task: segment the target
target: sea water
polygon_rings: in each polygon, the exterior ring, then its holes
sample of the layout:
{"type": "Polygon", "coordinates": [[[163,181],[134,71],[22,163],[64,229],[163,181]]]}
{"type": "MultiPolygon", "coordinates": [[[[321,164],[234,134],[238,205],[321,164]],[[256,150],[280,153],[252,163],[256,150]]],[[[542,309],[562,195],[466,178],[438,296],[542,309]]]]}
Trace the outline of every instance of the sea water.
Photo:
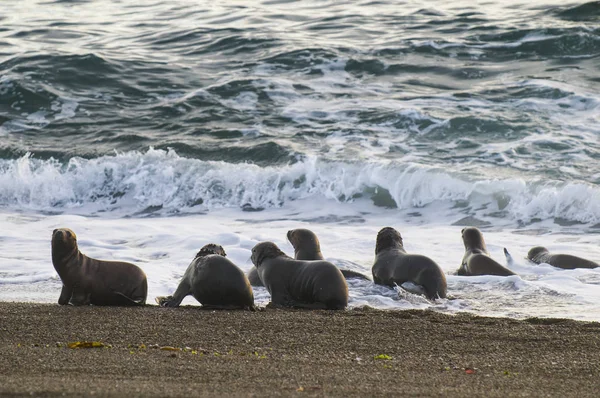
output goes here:
{"type": "MultiPolygon", "coordinates": [[[[272,240],[289,254],[294,254],[285,232],[295,228],[309,228],[319,236],[324,256],[337,265],[370,275],[377,231],[386,225],[401,231],[407,252],[431,256],[447,274],[449,298],[431,302],[400,287],[393,289],[350,279],[350,307],[366,305],[384,309],[430,308],[449,313],[468,311],[476,314],[522,318],[532,316],[600,320],[600,270],[563,270],[526,261],[527,250],[538,245],[600,262],[600,2],[541,1],[463,4],[440,1],[359,1],[348,4],[324,1],[133,2],[25,1],[4,3],[0,28],[0,301],[56,302],[62,285],[51,263],[50,240],[52,229],[65,226],[76,231],[81,251],[94,258],[135,262],[149,275],[149,299],[172,293],[195,253],[206,243],[220,243],[240,268],[250,270],[250,249],[259,241],[272,240]],[[460,231],[468,225],[482,229],[491,256],[519,276],[455,276],[464,252],[460,231]],[[504,258],[503,248],[508,248],[513,260],[504,258]]],[[[269,303],[269,293],[263,288],[254,289],[259,305],[269,303]]]]}

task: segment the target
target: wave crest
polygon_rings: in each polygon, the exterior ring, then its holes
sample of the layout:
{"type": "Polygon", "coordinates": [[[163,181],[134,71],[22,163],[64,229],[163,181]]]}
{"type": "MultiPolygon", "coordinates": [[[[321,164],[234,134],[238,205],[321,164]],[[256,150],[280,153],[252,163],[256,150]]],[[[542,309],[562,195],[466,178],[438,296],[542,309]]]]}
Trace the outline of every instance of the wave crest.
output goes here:
{"type": "Polygon", "coordinates": [[[149,209],[165,211],[169,213],[203,211],[226,207],[238,207],[249,210],[277,207],[296,200],[319,197],[339,202],[349,202],[368,197],[378,206],[406,209],[423,208],[436,203],[444,203],[456,213],[481,217],[500,217],[522,222],[559,218],[582,223],[600,223],[600,189],[586,184],[532,181],[517,179],[476,180],[470,177],[420,165],[391,162],[328,162],[316,157],[308,157],[294,164],[264,167],[248,163],[237,164],[215,161],[204,161],[182,157],[173,150],[151,149],[143,153],[134,151],[91,159],[73,157],[65,164],[53,159],[39,160],[28,154],[18,159],[0,161],[0,206],[26,208],[41,211],[73,211],[96,212],[118,210],[134,213],[149,209]]]}

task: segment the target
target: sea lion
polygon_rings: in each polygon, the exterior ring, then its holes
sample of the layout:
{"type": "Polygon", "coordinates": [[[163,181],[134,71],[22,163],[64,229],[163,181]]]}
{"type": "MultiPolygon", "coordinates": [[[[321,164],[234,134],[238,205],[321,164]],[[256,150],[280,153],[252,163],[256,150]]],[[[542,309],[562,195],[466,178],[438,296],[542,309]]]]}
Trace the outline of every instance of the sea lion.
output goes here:
{"type": "Polygon", "coordinates": [[[463,276],[491,275],[502,276],[507,276],[516,275],[515,273],[498,263],[489,256],[483,236],[479,229],[472,227],[462,228],[461,232],[465,248],[465,253],[460,267],[457,274],[463,276]]]}
{"type": "Polygon", "coordinates": [[[145,273],[136,265],[124,262],[95,260],[81,253],[78,248],[76,235],[72,230],[65,228],[53,230],[52,241],[52,262],[63,283],[62,290],[58,301],[59,305],[112,305],[116,306],[127,305],[144,305],[147,297],[147,279],[145,273]]]}
{"type": "Polygon", "coordinates": [[[191,294],[204,308],[219,309],[254,309],[254,300],[252,288],[244,272],[228,259],[222,246],[210,243],[202,247],[188,267],[175,292],[172,296],[158,297],[154,300],[161,306],[168,307],[178,307],[186,296],[191,294]]]}
{"type": "Polygon", "coordinates": [[[280,250],[274,242],[261,242],[252,249],[251,260],[258,270],[258,274],[271,296],[271,301],[274,305],[279,306],[315,309],[325,309],[340,310],[346,308],[348,301],[348,286],[340,270],[333,264],[324,260],[306,261],[292,259],[280,250]]]}
{"type": "Polygon", "coordinates": [[[399,286],[406,282],[411,282],[417,285],[423,286],[427,299],[446,298],[447,288],[447,284],[445,276],[439,265],[429,258],[425,256],[416,254],[408,254],[403,247],[403,241],[399,232],[393,228],[387,227],[381,229],[377,235],[375,253],[376,257],[372,269],[374,283],[393,287],[397,285],[399,286]]]}
{"type": "Polygon", "coordinates": [[[309,261],[314,260],[324,260],[324,257],[321,251],[320,243],[315,233],[307,229],[300,228],[287,231],[287,238],[294,248],[294,258],[297,260],[305,260],[309,261]]]}
{"type": "MultiPolygon", "coordinates": [[[[294,258],[297,260],[313,261],[314,260],[324,260],[324,257],[321,251],[320,243],[315,233],[307,229],[300,228],[288,231],[286,236],[294,248],[294,258]]],[[[367,276],[359,272],[344,269],[340,269],[343,276],[347,279],[358,278],[356,279],[370,280],[367,276]]],[[[248,278],[252,286],[263,286],[262,282],[259,277],[256,268],[252,268],[248,274],[248,278]]]]}
{"type": "MultiPolygon", "coordinates": [[[[288,231],[286,236],[294,248],[294,258],[297,260],[324,260],[324,256],[321,252],[320,243],[315,233],[307,229],[300,228],[288,231]]],[[[367,276],[359,272],[344,269],[340,269],[346,280],[356,278],[366,280],[370,280],[367,276]]]]}
{"type": "Polygon", "coordinates": [[[552,254],[544,247],[539,246],[530,249],[527,256],[529,260],[537,264],[546,263],[559,268],[566,269],[586,268],[589,269],[596,268],[600,266],[598,263],[582,258],[576,256],[565,254],[552,254]]]}

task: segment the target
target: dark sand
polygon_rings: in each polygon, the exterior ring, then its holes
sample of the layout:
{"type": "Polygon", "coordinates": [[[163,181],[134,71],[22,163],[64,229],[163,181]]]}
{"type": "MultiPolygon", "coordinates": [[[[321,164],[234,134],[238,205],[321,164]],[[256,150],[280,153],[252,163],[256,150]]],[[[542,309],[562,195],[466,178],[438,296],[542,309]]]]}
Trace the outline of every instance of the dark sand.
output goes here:
{"type": "Polygon", "coordinates": [[[171,309],[154,307],[134,308],[67,307],[43,304],[0,303],[0,396],[27,395],[174,396],[399,396],[600,396],[600,324],[553,319],[520,321],[498,318],[483,318],[464,314],[451,316],[429,311],[386,311],[358,309],[339,312],[267,310],[257,312],[231,311],[204,311],[194,307],[171,309]],[[65,344],[82,340],[104,342],[113,348],[69,349],[65,344]],[[195,351],[171,351],[150,347],[154,344],[179,348],[190,347],[195,351]],[[392,359],[374,359],[379,354],[387,355],[392,359]]]}

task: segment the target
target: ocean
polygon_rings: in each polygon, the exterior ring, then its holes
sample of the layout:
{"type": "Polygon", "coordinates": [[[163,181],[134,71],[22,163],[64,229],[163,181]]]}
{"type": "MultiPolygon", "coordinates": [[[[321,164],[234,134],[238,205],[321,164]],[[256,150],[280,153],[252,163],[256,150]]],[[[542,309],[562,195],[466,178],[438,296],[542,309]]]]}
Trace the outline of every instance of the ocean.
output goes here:
{"type": "MultiPolygon", "coordinates": [[[[223,245],[230,258],[245,271],[251,269],[250,250],[258,241],[271,240],[293,255],[285,233],[293,228],[309,228],[319,236],[324,257],[338,265],[371,274],[377,230],[388,225],[401,231],[407,252],[428,255],[446,271],[449,298],[430,302],[420,296],[362,281],[350,281],[350,308],[365,305],[385,309],[429,308],[448,313],[466,311],[481,315],[515,317],[560,317],[600,321],[600,270],[566,270],[531,263],[524,257],[533,245],[600,261],[600,3],[545,0],[492,2],[402,1],[147,1],[24,0],[3,3],[0,29],[0,301],[56,302],[62,285],[51,263],[50,239],[53,228],[68,227],[78,234],[80,250],[91,257],[135,262],[148,274],[149,300],[171,293],[201,245],[211,242],[223,245]],[[467,225],[481,228],[492,257],[519,274],[509,277],[455,275],[464,253],[460,230],[467,225]],[[507,248],[515,261],[507,262],[502,249],[507,248]]],[[[255,288],[256,303],[266,305],[270,296],[264,288],[255,288]]],[[[196,304],[191,297],[182,304],[196,304]]]]}

